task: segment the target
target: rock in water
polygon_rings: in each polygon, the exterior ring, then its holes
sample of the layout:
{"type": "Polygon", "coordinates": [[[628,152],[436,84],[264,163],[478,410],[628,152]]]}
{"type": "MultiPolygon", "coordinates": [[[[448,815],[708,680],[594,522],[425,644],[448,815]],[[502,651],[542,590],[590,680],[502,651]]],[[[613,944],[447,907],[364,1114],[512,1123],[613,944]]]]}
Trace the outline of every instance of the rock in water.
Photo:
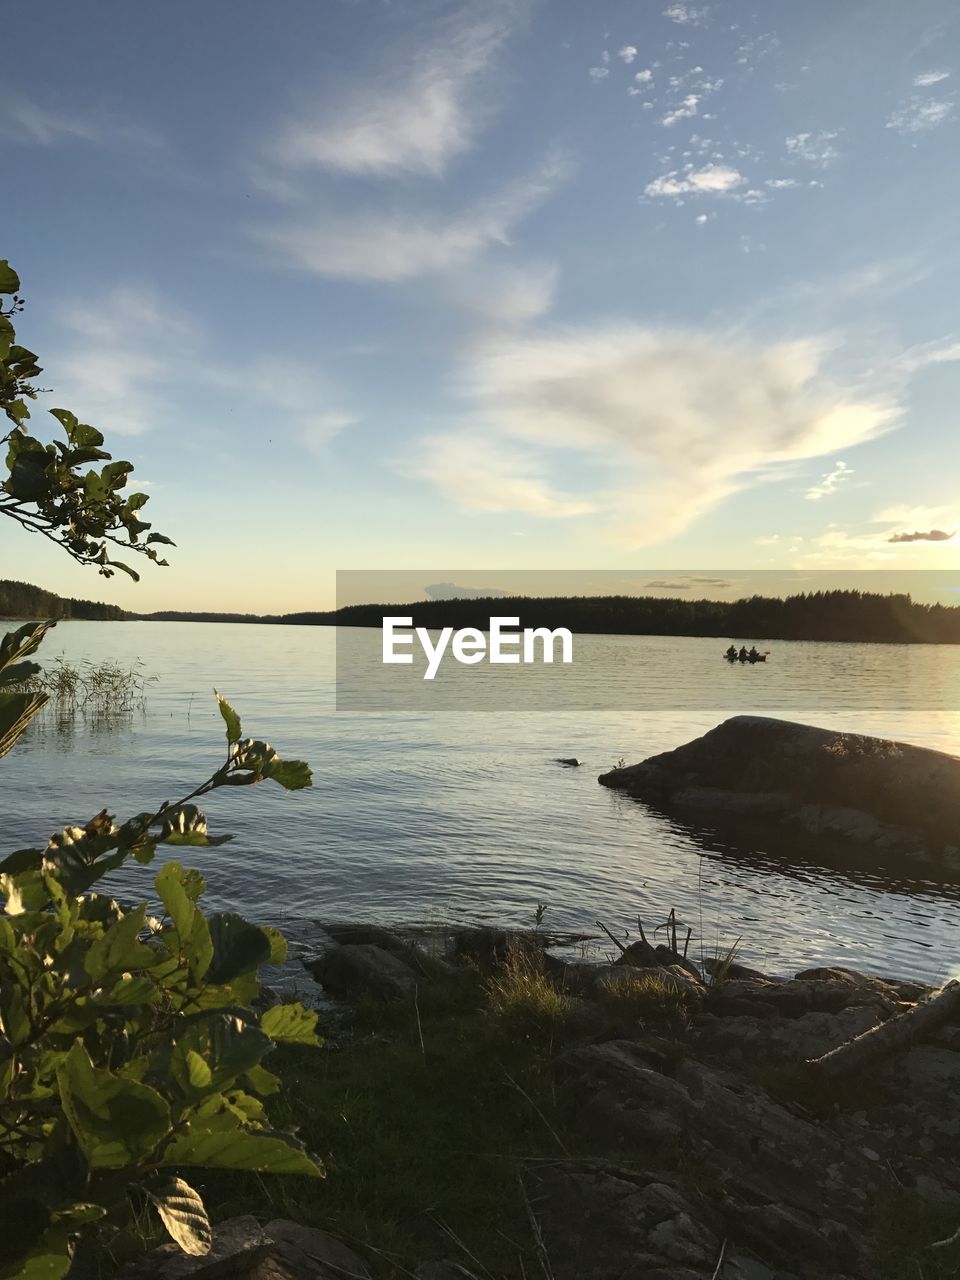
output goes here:
{"type": "Polygon", "coordinates": [[[665,808],[693,810],[715,816],[746,817],[790,826],[800,831],[921,861],[933,861],[952,874],[960,871],[960,758],[942,752],[885,739],[835,731],[772,718],[739,715],[724,722],[703,736],[674,750],[601,775],[598,781],[665,808]]]}

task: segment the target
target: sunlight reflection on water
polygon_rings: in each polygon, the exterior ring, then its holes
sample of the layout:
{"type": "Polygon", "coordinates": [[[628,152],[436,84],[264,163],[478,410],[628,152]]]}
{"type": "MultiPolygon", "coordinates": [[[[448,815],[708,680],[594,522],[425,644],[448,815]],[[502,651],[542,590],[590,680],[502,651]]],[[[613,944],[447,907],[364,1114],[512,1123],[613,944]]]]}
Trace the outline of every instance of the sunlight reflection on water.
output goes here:
{"type": "MultiPolygon", "coordinates": [[[[319,918],[486,920],[528,924],[541,900],[553,928],[590,929],[598,917],[613,927],[660,921],[673,905],[709,949],[744,934],[743,957],[777,971],[828,962],[939,979],[955,965],[960,948],[960,887],[897,879],[877,868],[843,874],[797,859],[783,846],[734,850],[716,833],[679,824],[597,784],[595,777],[622,757],[632,761],[678,745],[732,714],[753,710],[960,751],[959,648],[769,643],[776,657],[766,667],[732,669],[720,662],[717,640],[578,636],[578,680],[616,710],[426,713],[334,712],[334,633],[325,628],[155,623],[62,623],[46,641],[46,656],[142,658],[159,680],[149,690],[147,708],[110,726],[43,717],[3,764],[5,850],[37,842],[68,822],[87,819],[104,804],[123,816],[185,793],[217,764],[225,744],[211,689],[216,685],[240,709],[245,729],[314,767],[315,786],[295,795],[267,786],[216,793],[205,806],[213,829],[237,833],[224,849],[189,851],[210,881],[209,901],[293,929],[319,918]],[[562,769],[553,758],[576,755],[586,767],[562,769]]],[[[117,892],[146,893],[144,870],[124,871],[117,892]]],[[[374,633],[355,633],[357,645],[376,641],[374,633]]]]}

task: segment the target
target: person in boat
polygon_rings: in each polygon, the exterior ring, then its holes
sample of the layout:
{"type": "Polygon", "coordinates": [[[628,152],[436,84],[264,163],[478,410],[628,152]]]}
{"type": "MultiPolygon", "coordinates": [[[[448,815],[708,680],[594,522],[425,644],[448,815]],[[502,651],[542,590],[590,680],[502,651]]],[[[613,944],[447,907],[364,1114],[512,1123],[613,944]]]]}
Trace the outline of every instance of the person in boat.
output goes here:
{"type": "Polygon", "coordinates": [[[732,661],[737,658],[737,650],[735,645],[731,644],[725,652],[725,656],[728,660],[732,661]]]}
{"type": "Polygon", "coordinates": [[[748,659],[753,662],[759,660],[760,655],[758,651],[755,646],[752,646],[748,654],[748,659]]]}
{"type": "Polygon", "coordinates": [[[741,646],[738,656],[740,661],[748,661],[748,652],[745,646],[741,646]]]}

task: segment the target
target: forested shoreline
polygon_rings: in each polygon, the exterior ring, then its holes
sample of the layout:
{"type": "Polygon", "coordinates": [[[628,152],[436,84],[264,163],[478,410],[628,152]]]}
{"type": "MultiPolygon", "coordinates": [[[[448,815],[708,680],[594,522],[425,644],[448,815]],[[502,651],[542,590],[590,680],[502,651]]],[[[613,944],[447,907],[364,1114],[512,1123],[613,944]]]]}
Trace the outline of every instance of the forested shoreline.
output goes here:
{"type": "Polygon", "coordinates": [[[488,629],[490,616],[518,617],[520,627],[565,627],[577,633],[712,637],[740,640],[795,640],[894,643],[960,643],[960,606],[916,603],[909,595],[840,590],[802,593],[782,598],[756,595],[732,601],[637,596],[449,599],[393,604],[362,604],[337,610],[268,615],[206,611],[161,611],[139,614],[105,603],[65,598],[26,583],[0,581],[0,615],[15,618],[220,622],[272,625],[306,625],[380,628],[384,615],[410,617],[414,626],[488,629]]]}

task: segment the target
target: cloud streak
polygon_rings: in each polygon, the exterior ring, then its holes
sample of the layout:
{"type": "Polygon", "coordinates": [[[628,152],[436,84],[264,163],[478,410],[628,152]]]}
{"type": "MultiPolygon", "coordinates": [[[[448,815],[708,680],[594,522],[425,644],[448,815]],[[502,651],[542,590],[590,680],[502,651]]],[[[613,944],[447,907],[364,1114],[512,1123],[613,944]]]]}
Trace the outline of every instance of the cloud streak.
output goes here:
{"type": "Polygon", "coordinates": [[[515,510],[537,515],[591,517],[619,544],[638,548],[676,534],[743,487],[780,475],[785,465],[863,443],[892,428],[897,418],[895,404],[858,398],[831,384],[821,372],[824,350],[813,341],[756,347],[734,338],[689,331],[661,332],[626,325],[595,331],[566,331],[490,344],[474,361],[464,389],[471,406],[458,427],[422,442],[414,469],[465,510],[515,510]],[[577,493],[564,492],[550,481],[561,469],[580,478],[577,493]]]}
{"type": "Polygon", "coordinates": [[[288,173],[303,173],[313,170],[386,178],[417,174],[440,177],[451,160],[469,150],[487,114],[476,101],[477,82],[492,64],[495,55],[514,27],[518,5],[494,2],[483,21],[451,23],[435,38],[414,53],[412,69],[405,73],[379,74],[340,100],[334,100],[285,121],[271,145],[271,164],[288,173]]]}
{"type": "Polygon", "coordinates": [[[509,245],[514,228],[553,192],[569,171],[563,158],[552,158],[533,175],[463,213],[447,215],[408,211],[321,215],[308,220],[289,220],[253,229],[253,237],[279,259],[295,267],[323,277],[363,281],[398,282],[424,276],[439,275],[467,267],[492,247],[509,245]]]}

